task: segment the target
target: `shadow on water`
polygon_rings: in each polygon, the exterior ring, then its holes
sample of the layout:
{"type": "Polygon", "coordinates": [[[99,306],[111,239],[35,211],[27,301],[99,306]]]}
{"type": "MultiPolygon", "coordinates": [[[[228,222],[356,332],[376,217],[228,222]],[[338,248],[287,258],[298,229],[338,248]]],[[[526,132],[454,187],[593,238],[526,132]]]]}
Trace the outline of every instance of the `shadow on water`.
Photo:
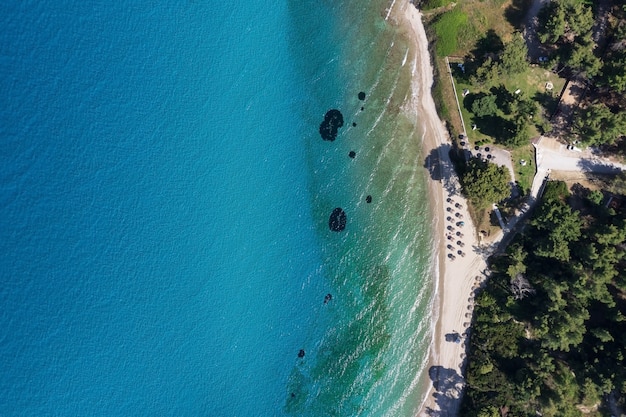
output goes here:
{"type": "Polygon", "coordinates": [[[454,167],[450,160],[449,155],[452,149],[451,144],[442,144],[437,148],[432,150],[425,159],[424,166],[427,169],[432,180],[440,182],[449,194],[453,195],[458,192],[455,181],[454,167]]]}
{"type": "Polygon", "coordinates": [[[464,385],[464,380],[460,374],[455,370],[438,366],[432,366],[429,370],[429,376],[432,382],[435,391],[433,395],[436,403],[439,409],[438,410],[427,408],[426,413],[428,416],[441,417],[456,415],[456,411],[460,408],[461,396],[464,385]]]}

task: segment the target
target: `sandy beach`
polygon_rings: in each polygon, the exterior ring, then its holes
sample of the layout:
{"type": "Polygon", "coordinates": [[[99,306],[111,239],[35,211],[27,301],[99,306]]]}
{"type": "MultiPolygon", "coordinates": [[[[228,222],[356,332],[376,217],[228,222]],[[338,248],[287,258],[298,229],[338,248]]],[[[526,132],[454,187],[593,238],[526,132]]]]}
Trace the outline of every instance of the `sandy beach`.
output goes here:
{"type": "Polygon", "coordinates": [[[464,382],[463,377],[467,330],[471,320],[474,292],[479,282],[483,280],[486,263],[479,246],[474,226],[467,211],[467,204],[460,192],[460,186],[448,155],[451,144],[448,132],[439,117],[430,91],[433,83],[433,73],[428,48],[428,42],[420,14],[416,7],[407,1],[402,5],[404,9],[399,15],[399,25],[404,26],[410,37],[415,41],[416,53],[412,87],[414,109],[417,113],[423,132],[423,150],[428,162],[430,174],[429,188],[434,221],[436,261],[434,273],[438,273],[433,317],[434,323],[428,371],[430,388],[421,407],[419,416],[440,415],[453,416],[458,414],[459,401],[464,382]]]}

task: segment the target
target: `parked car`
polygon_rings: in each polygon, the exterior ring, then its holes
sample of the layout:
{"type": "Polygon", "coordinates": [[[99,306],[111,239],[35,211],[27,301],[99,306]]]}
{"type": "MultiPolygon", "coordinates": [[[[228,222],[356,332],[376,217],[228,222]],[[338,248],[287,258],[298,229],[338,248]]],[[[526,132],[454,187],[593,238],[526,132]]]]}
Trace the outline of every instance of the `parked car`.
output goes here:
{"type": "Polygon", "coordinates": [[[577,147],[572,144],[569,144],[565,147],[569,150],[575,151],[578,152],[582,152],[582,150],[581,149],[577,147]]]}

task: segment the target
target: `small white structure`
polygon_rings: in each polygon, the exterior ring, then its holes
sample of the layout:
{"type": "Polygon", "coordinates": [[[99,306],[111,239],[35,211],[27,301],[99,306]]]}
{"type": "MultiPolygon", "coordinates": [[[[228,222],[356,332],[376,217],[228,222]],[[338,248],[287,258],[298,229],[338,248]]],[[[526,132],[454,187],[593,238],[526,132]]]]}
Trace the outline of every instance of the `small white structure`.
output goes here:
{"type": "Polygon", "coordinates": [[[548,81],[549,82],[546,82],[545,86],[546,90],[552,90],[554,88],[553,83],[548,81]]]}
{"type": "Polygon", "coordinates": [[[527,165],[527,161],[523,159],[522,160],[521,158],[520,163],[522,166],[526,166],[527,165]]]}
{"type": "Polygon", "coordinates": [[[462,93],[462,96],[465,97],[470,93],[468,89],[464,89],[462,93]]]}
{"type": "Polygon", "coordinates": [[[521,89],[516,89],[514,93],[517,95],[521,93],[521,89]]]}

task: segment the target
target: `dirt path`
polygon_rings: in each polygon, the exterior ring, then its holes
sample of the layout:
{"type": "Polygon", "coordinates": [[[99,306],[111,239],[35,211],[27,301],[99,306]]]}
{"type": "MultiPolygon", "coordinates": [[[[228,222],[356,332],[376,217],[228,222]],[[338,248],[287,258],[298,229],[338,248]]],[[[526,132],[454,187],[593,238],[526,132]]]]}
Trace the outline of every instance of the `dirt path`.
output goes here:
{"type": "Polygon", "coordinates": [[[608,23],[608,16],[610,9],[611,4],[609,0],[596,0],[595,5],[597,9],[597,13],[594,25],[592,29],[593,35],[593,40],[595,41],[599,48],[603,48],[606,41],[606,31],[608,23]]]}
{"type": "Polygon", "coordinates": [[[545,55],[537,35],[538,21],[537,16],[542,7],[550,3],[550,0],[534,0],[532,5],[527,14],[524,20],[524,36],[527,42],[528,52],[531,62],[537,62],[540,56],[545,55]]]}

